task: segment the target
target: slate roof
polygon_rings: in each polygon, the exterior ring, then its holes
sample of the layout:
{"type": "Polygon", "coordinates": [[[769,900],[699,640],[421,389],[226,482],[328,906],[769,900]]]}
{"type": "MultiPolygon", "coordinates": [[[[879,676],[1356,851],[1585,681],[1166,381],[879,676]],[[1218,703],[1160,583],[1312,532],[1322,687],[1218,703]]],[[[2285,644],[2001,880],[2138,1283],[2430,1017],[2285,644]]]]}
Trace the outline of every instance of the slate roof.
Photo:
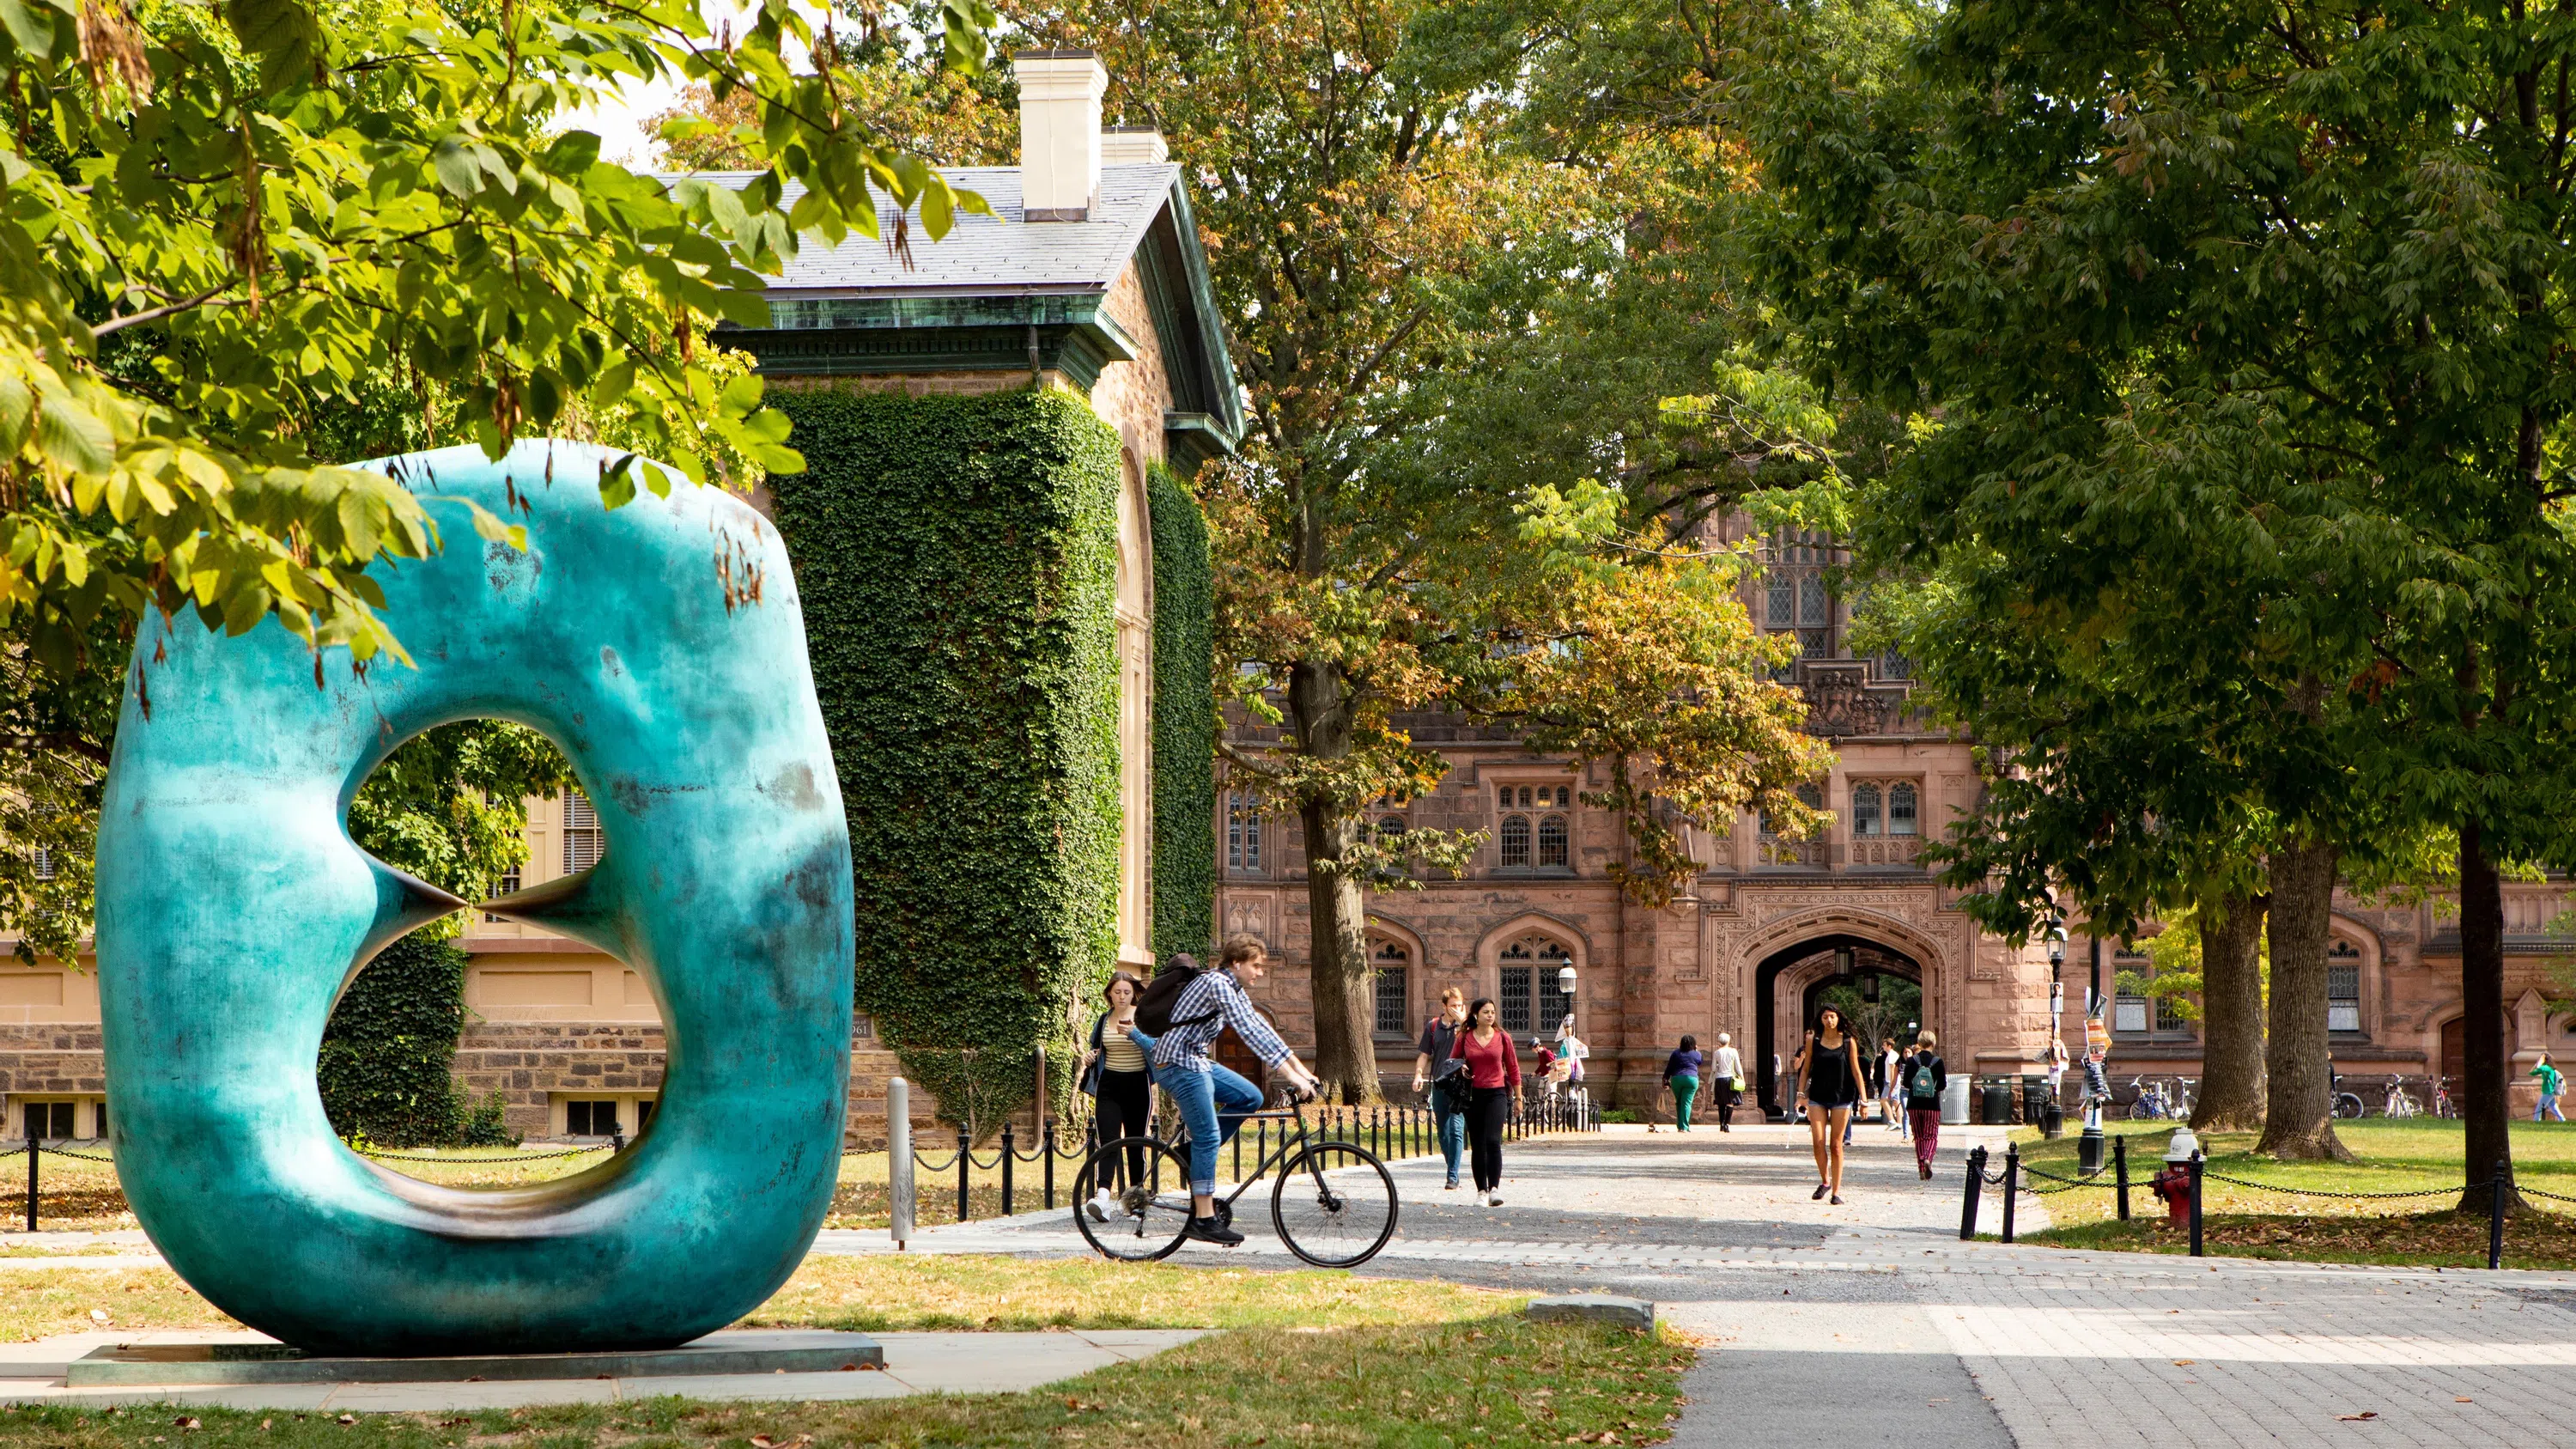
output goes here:
{"type": "MultiPolygon", "coordinates": [[[[912,270],[907,271],[882,241],[855,235],[832,247],[807,236],[782,276],[770,281],[770,291],[829,291],[853,296],[871,293],[1010,295],[1107,290],[1133,258],[1149,226],[1170,198],[1181,168],[1172,162],[1102,166],[1099,203],[1085,222],[1025,223],[1018,167],[942,168],[951,185],[981,194],[996,215],[959,213],[950,234],[934,243],[921,232],[916,216],[911,231],[912,270]]],[[[693,173],[697,179],[743,187],[753,173],[693,173]]],[[[783,192],[782,205],[791,207],[803,188],[791,184],[783,192]]]]}

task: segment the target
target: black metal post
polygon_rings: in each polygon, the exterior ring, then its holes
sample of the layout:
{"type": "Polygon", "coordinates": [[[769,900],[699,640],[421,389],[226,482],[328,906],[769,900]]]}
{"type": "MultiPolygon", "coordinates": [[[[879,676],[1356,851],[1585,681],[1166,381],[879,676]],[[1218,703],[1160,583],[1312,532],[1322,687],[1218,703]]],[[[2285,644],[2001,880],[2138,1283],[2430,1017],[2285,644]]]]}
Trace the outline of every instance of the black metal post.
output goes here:
{"type": "Polygon", "coordinates": [[[2204,1163],[2203,1155],[2196,1150],[2189,1162],[2189,1254],[2193,1257],[2203,1257],[2203,1205],[2202,1186],[2204,1163]]]}
{"type": "Polygon", "coordinates": [[[1013,1125],[1006,1120],[1001,1133],[1001,1159],[1002,1215],[1008,1217],[1014,1214],[1014,1192],[1015,1138],[1013,1125]]]}
{"type": "Polygon", "coordinates": [[[1042,1174],[1046,1210],[1051,1211],[1055,1208],[1055,1173],[1057,1150],[1056,1126],[1052,1121],[1043,1125],[1042,1136],[1044,1159],[1042,1174]]]}
{"type": "Polygon", "coordinates": [[[39,1194],[38,1139],[31,1121],[26,1144],[27,1166],[25,1208],[26,1230],[31,1233],[38,1231],[39,1194]]]}
{"type": "Polygon", "coordinates": [[[2113,1139],[2114,1162],[2117,1191],[2117,1218],[2124,1222],[2130,1220],[2130,1188],[2126,1147],[2127,1137],[2121,1136],[2113,1139]]]}
{"type": "Polygon", "coordinates": [[[1987,1149],[1981,1145],[1971,1149],[1966,1158],[1966,1176],[1963,1197],[1961,1224],[1959,1236],[1962,1241],[1972,1240],[1975,1234],[1987,1149]]]}
{"type": "Polygon", "coordinates": [[[1232,1174],[1235,1181],[1240,1182],[1242,1177],[1242,1148],[1239,1127],[1232,1141],[1232,1174]]]}
{"type": "Polygon", "coordinates": [[[2505,1216],[2510,1188],[2508,1163],[2500,1159],[2495,1165],[2492,1173],[2488,1268],[2494,1270],[2501,1268],[2505,1216]]]}
{"type": "Polygon", "coordinates": [[[966,1222],[969,1216],[969,1175],[971,1168],[971,1143],[966,1128],[960,1127],[957,1136],[958,1161],[957,1204],[957,1221],[966,1222]]]}
{"type": "Polygon", "coordinates": [[[2016,1202],[2019,1187],[2019,1160],[2017,1143],[2008,1143],[2006,1160],[2001,1241],[2008,1244],[2015,1240],[2016,1202]]]}

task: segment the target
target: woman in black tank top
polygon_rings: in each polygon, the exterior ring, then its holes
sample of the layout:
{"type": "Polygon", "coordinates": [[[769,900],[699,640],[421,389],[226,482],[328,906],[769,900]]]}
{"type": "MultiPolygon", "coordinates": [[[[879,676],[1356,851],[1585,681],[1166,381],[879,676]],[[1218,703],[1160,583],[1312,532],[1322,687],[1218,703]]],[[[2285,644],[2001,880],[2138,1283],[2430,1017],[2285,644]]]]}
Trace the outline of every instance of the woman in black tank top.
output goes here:
{"type": "Polygon", "coordinates": [[[1857,1040],[1845,1030],[1840,1010],[1829,1005],[1820,1010],[1815,1028],[1809,1031],[1791,1069],[1802,1085],[1819,1183],[1813,1197],[1841,1204],[1839,1191],[1844,1162],[1843,1136],[1852,1112],[1863,1094],[1865,1078],[1857,1040]]]}

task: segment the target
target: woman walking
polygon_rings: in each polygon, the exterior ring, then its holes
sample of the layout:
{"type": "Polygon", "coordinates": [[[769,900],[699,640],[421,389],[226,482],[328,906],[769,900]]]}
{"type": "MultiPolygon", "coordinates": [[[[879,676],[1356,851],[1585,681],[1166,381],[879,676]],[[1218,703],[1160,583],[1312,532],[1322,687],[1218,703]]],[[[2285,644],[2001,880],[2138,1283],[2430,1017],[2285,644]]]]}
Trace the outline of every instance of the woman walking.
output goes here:
{"type": "MultiPolygon", "coordinates": [[[[1152,1133],[1150,1104],[1151,1084],[1150,1064],[1142,1047],[1128,1036],[1126,1029],[1133,1025],[1141,980],[1130,972],[1115,971],[1104,993],[1106,1009],[1096,1018],[1090,1033],[1090,1051],[1084,1062],[1084,1087],[1096,1100],[1094,1119],[1098,1143],[1108,1143],[1123,1137],[1146,1137],[1152,1133]]],[[[1143,1175],[1145,1149],[1141,1142],[1124,1150],[1124,1162],[1114,1167],[1117,1188],[1143,1175]]],[[[1105,1213],[1116,1206],[1112,1183],[1098,1183],[1092,1211],[1095,1220],[1105,1220],[1105,1213]]]]}
{"type": "Polygon", "coordinates": [[[1730,1034],[1721,1032],[1717,1038],[1718,1046],[1713,1060],[1710,1064],[1710,1083],[1722,1133],[1731,1131],[1731,1116],[1740,1100],[1743,1084],[1743,1069],[1740,1054],[1732,1047],[1730,1034]]]}
{"type": "Polygon", "coordinates": [[[1802,1084],[1806,1098],[1805,1111],[1820,1182],[1812,1197],[1841,1205],[1840,1184],[1845,1158],[1843,1136],[1864,1090],[1866,1071],[1858,1040],[1845,1030],[1841,1012],[1829,1004],[1819,1012],[1816,1026],[1809,1031],[1792,1065],[1792,1073],[1802,1084]]]}
{"type": "Polygon", "coordinates": [[[1904,1056],[1898,1048],[1895,1038],[1891,1035],[1883,1038],[1876,1076],[1883,1113],[1888,1129],[1903,1135],[1907,1126],[1902,1100],[1903,1092],[1899,1078],[1904,1056]]]}
{"type": "Polygon", "coordinates": [[[1453,1055],[1467,1062],[1470,1085],[1467,1123],[1473,1179],[1477,1200],[1487,1206],[1501,1206],[1499,1190],[1503,1132],[1510,1104],[1520,1092],[1522,1076],[1513,1039],[1499,1028],[1499,1009],[1491,998],[1480,998],[1469,1007],[1467,1028],[1457,1034],[1453,1055]]]}
{"type": "Polygon", "coordinates": [[[1915,1051],[1902,1068],[1906,1101],[1920,1177],[1926,1181],[1933,1177],[1932,1162],[1938,1146],[1941,1095],[1946,1083],[1946,1068],[1935,1050],[1937,1040],[1934,1032],[1926,1028],[1917,1038],[1915,1051]]]}
{"type": "Polygon", "coordinates": [[[1693,1105],[1699,1088],[1702,1059],[1694,1035],[1686,1034],[1680,1038],[1679,1048],[1670,1054],[1664,1072],[1665,1082],[1675,1099],[1676,1132],[1688,1132],[1690,1128],[1693,1105]]]}

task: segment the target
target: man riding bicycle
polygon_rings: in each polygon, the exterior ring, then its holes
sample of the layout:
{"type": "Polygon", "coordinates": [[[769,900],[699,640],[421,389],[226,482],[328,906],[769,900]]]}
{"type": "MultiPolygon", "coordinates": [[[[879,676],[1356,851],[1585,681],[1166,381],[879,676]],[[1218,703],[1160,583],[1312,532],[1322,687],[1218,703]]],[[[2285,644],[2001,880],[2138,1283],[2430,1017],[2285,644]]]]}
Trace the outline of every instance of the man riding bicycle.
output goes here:
{"type": "MultiPolygon", "coordinates": [[[[1240,934],[1227,940],[1214,967],[1198,970],[1169,1006],[1169,1029],[1156,1037],[1130,1026],[1130,1037],[1149,1050],[1154,1082],[1171,1098],[1188,1129],[1190,1140],[1189,1174],[1192,1204],[1186,1237],[1225,1246],[1239,1245],[1244,1237],[1219,1218],[1214,1193],[1219,1149],[1237,1133],[1245,1115],[1261,1107],[1265,1093],[1240,1075],[1210,1060],[1209,1048],[1229,1025],[1248,1048],[1299,1094],[1311,1094],[1318,1083],[1250,1002],[1241,977],[1259,982],[1266,969],[1266,950],[1255,937],[1240,934]]],[[[1187,971],[1196,965],[1178,956],[1163,969],[1187,971]]]]}

